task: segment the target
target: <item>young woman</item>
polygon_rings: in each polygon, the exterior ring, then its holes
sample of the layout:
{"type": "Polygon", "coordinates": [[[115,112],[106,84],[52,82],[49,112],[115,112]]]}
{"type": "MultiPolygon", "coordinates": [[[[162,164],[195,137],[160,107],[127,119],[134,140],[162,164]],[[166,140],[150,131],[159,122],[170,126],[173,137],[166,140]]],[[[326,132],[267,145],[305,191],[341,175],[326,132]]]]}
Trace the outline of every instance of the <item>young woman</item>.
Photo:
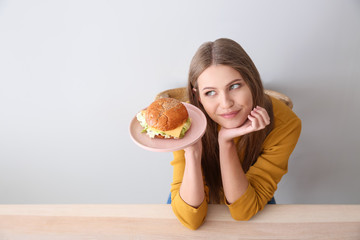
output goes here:
{"type": "Polygon", "coordinates": [[[301,121],[284,103],[265,94],[259,74],[253,62],[239,44],[229,39],[219,39],[213,42],[208,42],[201,45],[191,62],[188,80],[188,91],[190,103],[201,109],[207,117],[208,123],[205,135],[202,139],[193,145],[183,150],[174,152],[174,159],[171,163],[174,170],[171,188],[171,203],[173,211],[183,225],[191,229],[197,229],[203,222],[206,216],[208,203],[227,204],[232,217],[237,220],[248,220],[272,200],[278,184],[282,177],[287,172],[288,160],[298,140],[301,129],[301,121]]]}

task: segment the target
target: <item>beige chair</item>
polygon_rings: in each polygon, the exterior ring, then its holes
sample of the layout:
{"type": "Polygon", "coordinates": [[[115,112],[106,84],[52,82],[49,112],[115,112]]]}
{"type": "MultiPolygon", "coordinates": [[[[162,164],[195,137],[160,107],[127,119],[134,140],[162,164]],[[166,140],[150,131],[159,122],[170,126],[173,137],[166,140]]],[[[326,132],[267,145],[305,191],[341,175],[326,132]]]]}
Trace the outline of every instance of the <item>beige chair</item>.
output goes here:
{"type": "MultiPolygon", "coordinates": [[[[186,87],[183,87],[179,88],[169,89],[159,93],[156,95],[155,100],[161,98],[168,97],[177,99],[184,102],[188,101],[188,97],[186,87]]],[[[289,97],[282,93],[271,90],[265,89],[264,92],[268,95],[280,100],[285,103],[288,107],[292,109],[293,105],[292,101],[289,97]]]]}

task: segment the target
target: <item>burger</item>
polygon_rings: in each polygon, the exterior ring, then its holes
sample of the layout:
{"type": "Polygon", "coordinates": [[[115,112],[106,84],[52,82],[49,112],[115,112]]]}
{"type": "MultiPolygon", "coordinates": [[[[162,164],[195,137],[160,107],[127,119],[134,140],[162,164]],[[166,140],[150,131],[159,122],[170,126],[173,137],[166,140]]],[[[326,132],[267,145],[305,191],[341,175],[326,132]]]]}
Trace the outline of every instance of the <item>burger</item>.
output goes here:
{"type": "Polygon", "coordinates": [[[184,137],[185,134],[189,129],[191,125],[191,120],[189,117],[188,112],[186,108],[182,102],[176,99],[172,98],[160,98],[149,105],[147,109],[143,110],[137,114],[137,119],[143,128],[142,132],[147,134],[151,138],[179,139],[184,137]]]}

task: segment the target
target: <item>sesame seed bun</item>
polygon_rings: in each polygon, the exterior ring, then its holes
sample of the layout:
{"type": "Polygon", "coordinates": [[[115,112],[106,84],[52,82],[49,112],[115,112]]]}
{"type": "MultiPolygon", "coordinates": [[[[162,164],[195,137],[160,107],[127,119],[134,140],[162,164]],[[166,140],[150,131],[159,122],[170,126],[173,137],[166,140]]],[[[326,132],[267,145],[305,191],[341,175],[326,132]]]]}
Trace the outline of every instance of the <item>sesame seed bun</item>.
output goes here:
{"type": "Polygon", "coordinates": [[[151,127],[158,130],[165,131],[173,130],[182,125],[187,121],[189,117],[188,112],[185,106],[179,100],[172,98],[160,98],[149,105],[149,106],[146,110],[145,117],[147,124],[151,127]]]}

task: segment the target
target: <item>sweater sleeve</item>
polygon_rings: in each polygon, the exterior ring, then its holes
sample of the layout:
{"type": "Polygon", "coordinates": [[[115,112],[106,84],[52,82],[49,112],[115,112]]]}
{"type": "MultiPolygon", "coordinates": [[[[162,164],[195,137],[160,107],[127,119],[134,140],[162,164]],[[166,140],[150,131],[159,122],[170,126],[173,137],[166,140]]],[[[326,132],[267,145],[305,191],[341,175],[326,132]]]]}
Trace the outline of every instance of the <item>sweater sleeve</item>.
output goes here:
{"type": "Polygon", "coordinates": [[[255,215],[258,211],[262,210],[267,203],[273,196],[277,188],[277,186],[283,175],[287,173],[288,165],[288,160],[291,154],[294,149],[300,135],[301,127],[301,120],[296,117],[287,122],[282,122],[280,126],[274,129],[265,139],[263,151],[254,165],[250,167],[250,168],[246,174],[249,184],[247,189],[241,197],[231,204],[226,203],[234,220],[248,220],[255,215]]]}
{"type": "Polygon", "coordinates": [[[208,189],[205,185],[205,199],[199,207],[195,208],[187,204],[181,197],[179,193],[183,177],[185,166],[185,161],[184,150],[173,152],[174,158],[171,164],[173,167],[173,181],[171,185],[171,205],[174,213],[181,223],[188,228],[194,230],[201,226],[205,219],[207,212],[208,189]]]}

